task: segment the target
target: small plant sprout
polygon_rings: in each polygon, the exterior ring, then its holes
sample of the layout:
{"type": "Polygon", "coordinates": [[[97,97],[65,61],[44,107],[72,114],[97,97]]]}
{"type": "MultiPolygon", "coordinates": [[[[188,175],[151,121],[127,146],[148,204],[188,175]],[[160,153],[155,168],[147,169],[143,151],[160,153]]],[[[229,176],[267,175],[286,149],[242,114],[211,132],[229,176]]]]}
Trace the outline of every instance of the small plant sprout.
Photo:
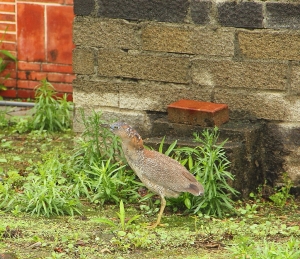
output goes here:
{"type": "Polygon", "coordinates": [[[119,212],[117,212],[117,215],[119,219],[120,223],[118,224],[113,221],[109,219],[103,218],[96,218],[93,220],[94,222],[107,224],[111,226],[115,229],[118,229],[124,232],[125,231],[133,227],[133,222],[139,218],[141,216],[139,215],[134,215],[133,217],[126,221],[126,217],[124,205],[123,201],[121,199],[119,207],[119,212]]]}

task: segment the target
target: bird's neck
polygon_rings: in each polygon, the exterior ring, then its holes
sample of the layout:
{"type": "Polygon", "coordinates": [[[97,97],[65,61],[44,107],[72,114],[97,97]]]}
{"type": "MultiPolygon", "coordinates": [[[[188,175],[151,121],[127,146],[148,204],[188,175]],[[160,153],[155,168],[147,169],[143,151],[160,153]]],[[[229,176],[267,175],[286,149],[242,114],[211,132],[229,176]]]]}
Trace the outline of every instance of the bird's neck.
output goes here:
{"type": "Polygon", "coordinates": [[[137,172],[136,168],[140,166],[141,163],[144,159],[144,149],[143,147],[138,149],[135,147],[130,146],[132,145],[128,145],[124,146],[123,144],[123,149],[125,157],[128,163],[132,169],[136,172],[137,172]]]}

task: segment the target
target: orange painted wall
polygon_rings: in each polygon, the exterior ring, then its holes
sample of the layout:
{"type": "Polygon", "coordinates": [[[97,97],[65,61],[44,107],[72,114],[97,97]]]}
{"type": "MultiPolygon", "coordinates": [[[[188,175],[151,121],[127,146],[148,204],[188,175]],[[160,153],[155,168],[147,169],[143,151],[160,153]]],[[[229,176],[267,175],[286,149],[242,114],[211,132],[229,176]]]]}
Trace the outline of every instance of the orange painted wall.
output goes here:
{"type": "Polygon", "coordinates": [[[40,80],[45,78],[54,85],[59,94],[67,93],[69,100],[72,100],[72,82],[75,77],[72,67],[72,51],[74,47],[72,40],[72,25],[74,17],[73,6],[73,0],[33,0],[29,1],[25,0],[0,0],[0,37],[4,34],[4,39],[0,45],[0,49],[4,49],[8,50],[17,57],[18,61],[17,68],[12,62],[8,67],[4,74],[10,72],[10,79],[5,79],[4,84],[9,89],[0,93],[0,95],[6,98],[18,98],[25,99],[34,97],[34,88],[38,85],[40,80]]]}

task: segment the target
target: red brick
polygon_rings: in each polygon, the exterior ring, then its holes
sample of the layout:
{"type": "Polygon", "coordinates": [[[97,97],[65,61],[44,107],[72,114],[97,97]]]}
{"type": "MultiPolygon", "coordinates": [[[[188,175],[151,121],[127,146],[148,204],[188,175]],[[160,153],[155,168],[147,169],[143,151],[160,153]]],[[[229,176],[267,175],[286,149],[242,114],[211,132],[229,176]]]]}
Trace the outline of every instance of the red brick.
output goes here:
{"type": "Polygon", "coordinates": [[[11,2],[15,3],[15,0],[1,0],[1,2],[11,2]]]}
{"type": "Polygon", "coordinates": [[[39,81],[43,79],[47,78],[47,73],[42,72],[28,71],[19,71],[18,74],[18,79],[29,80],[39,81]]]}
{"type": "Polygon", "coordinates": [[[17,7],[18,9],[18,15],[17,24],[18,28],[23,28],[18,30],[17,42],[18,50],[18,60],[29,61],[43,61],[45,58],[45,46],[44,33],[45,35],[44,26],[44,6],[35,4],[18,3],[17,7]]]}
{"type": "Polygon", "coordinates": [[[0,44],[0,49],[5,50],[12,51],[16,50],[16,43],[10,42],[2,42],[2,44],[0,44]]]}
{"type": "Polygon", "coordinates": [[[26,62],[24,61],[18,61],[18,69],[21,70],[39,71],[41,70],[41,63],[26,62]]]}
{"type": "Polygon", "coordinates": [[[5,69],[5,71],[3,71],[0,75],[1,77],[5,78],[6,75],[8,77],[4,80],[13,79],[17,78],[16,77],[16,71],[14,70],[5,69]]]}
{"type": "Polygon", "coordinates": [[[40,72],[32,71],[26,70],[28,71],[19,71],[18,73],[18,77],[19,79],[28,80],[32,80],[39,81],[46,78],[49,82],[54,82],[71,83],[75,79],[75,75],[63,74],[58,73],[54,73],[40,72]]]}
{"type": "Polygon", "coordinates": [[[68,5],[73,5],[74,3],[74,1],[72,0],[65,0],[65,4],[68,5]]]}
{"type": "Polygon", "coordinates": [[[0,21],[13,21],[11,22],[15,21],[15,14],[2,14],[4,13],[0,14],[0,21]]]}
{"type": "MultiPolygon", "coordinates": [[[[32,0],[29,2],[40,3],[54,3],[63,4],[64,2],[64,0],[32,0]]],[[[18,0],[18,2],[27,2],[30,0],[18,0]]]]}
{"type": "Polygon", "coordinates": [[[29,90],[19,89],[17,92],[17,97],[20,98],[29,99],[27,98],[34,99],[35,97],[35,92],[33,90],[29,90]]]}
{"type": "Polygon", "coordinates": [[[57,83],[53,83],[53,85],[56,91],[59,92],[68,93],[72,93],[73,91],[73,89],[72,84],[69,84],[65,83],[67,84],[60,83],[62,84],[57,83]]]}
{"type": "Polygon", "coordinates": [[[16,87],[16,79],[8,78],[9,79],[2,78],[1,77],[0,82],[4,83],[2,84],[8,88],[16,87]]]}
{"type": "Polygon", "coordinates": [[[72,25],[74,17],[73,8],[72,6],[48,6],[47,9],[47,59],[49,62],[67,64],[72,64],[72,50],[74,47],[72,40],[72,25]]]}
{"type": "Polygon", "coordinates": [[[168,120],[171,122],[185,124],[195,125],[199,125],[205,127],[219,126],[228,121],[229,119],[229,114],[228,105],[224,104],[220,104],[208,102],[202,102],[191,100],[187,100],[183,99],[168,105],[168,120]]]}
{"type": "Polygon", "coordinates": [[[15,5],[9,4],[0,4],[0,12],[15,12],[15,5]]]}
{"type": "Polygon", "coordinates": [[[15,24],[1,23],[0,26],[0,30],[9,32],[11,31],[15,32],[16,30],[16,26],[15,24]]]}
{"type": "Polygon", "coordinates": [[[9,70],[9,71],[17,69],[16,68],[16,63],[12,61],[8,60],[7,61],[7,65],[5,69],[5,70],[9,70]]]}
{"type": "Polygon", "coordinates": [[[47,72],[54,72],[67,73],[72,74],[73,72],[73,66],[71,65],[52,64],[42,64],[42,71],[47,72]]]}
{"type": "Polygon", "coordinates": [[[0,92],[0,96],[4,97],[5,98],[15,98],[16,96],[16,90],[14,89],[7,89],[9,90],[1,91],[0,92]]]}
{"type": "Polygon", "coordinates": [[[36,87],[40,82],[38,81],[21,80],[20,80],[17,81],[18,85],[17,83],[18,88],[23,89],[35,89],[36,87]]]}
{"type": "Polygon", "coordinates": [[[62,74],[58,73],[48,73],[48,76],[47,77],[49,81],[54,82],[71,83],[72,83],[75,78],[75,75],[62,74]]]}
{"type": "Polygon", "coordinates": [[[16,42],[16,34],[14,33],[0,33],[0,39],[4,39],[2,40],[5,41],[16,42]]]}

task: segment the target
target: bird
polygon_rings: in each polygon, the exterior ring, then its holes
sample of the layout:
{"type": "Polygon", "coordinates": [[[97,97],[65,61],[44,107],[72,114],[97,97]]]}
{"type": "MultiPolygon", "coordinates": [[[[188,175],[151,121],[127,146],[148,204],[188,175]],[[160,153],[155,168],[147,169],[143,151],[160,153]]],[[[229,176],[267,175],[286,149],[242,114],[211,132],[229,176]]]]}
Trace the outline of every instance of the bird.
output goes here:
{"type": "Polygon", "coordinates": [[[109,125],[111,132],[118,136],[121,139],[122,147],[125,157],[129,165],[135,173],[148,189],[160,196],[161,201],[161,205],[156,222],[149,227],[152,228],[156,228],[160,223],[166,204],[165,197],[178,197],[181,192],[188,192],[196,196],[204,194],[204,188],[197,180],[194,175],[189,172],[186,168],[177,161],[166,155],[154,150],[146,149],[143,144],[143,140],[136,130],[126,123],[119,121],[109,125]]]}

